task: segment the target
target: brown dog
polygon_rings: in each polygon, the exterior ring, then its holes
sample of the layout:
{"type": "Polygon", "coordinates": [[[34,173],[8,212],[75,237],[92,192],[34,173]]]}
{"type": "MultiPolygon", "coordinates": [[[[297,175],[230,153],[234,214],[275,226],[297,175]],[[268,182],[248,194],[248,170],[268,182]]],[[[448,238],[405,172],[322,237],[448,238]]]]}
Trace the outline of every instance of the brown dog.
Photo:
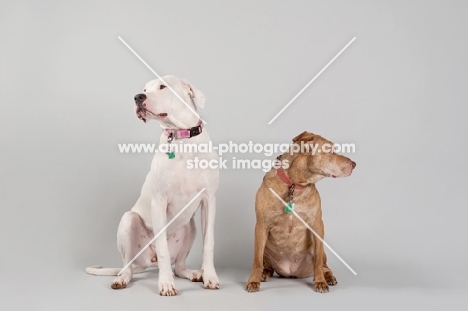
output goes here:
{"type": "Polygon", "coordinates": [[[252,270],[246,288],[248,292],[254,292],[259,290],[261,281],[265,281],[276,272],[279,276],[303,278],[314,274],[314,290],[323,293],[328,292],[328,286],[337,284],[336,279],[327,264],[322,242],[311,232],[291,213],[285,212],[285,206],[269,189],[273,190],[287,202],[293,203],[295,212],[323,239],[324,235],[324,226],[322,221],[321,202],[315,183],[325,177],[346,177],[351,174],[356,164],[348,158],[334,153],[329,147],[334,144],[318,135],[304,132],[293,139],[293,144],[290,150],[296,145],[307,144],[316,148],[316,152],[286,152],[279,158],[284,164],[287,159],[290,168],[271,169],[265,176],[256,196],[255,252],[252,270]]]}

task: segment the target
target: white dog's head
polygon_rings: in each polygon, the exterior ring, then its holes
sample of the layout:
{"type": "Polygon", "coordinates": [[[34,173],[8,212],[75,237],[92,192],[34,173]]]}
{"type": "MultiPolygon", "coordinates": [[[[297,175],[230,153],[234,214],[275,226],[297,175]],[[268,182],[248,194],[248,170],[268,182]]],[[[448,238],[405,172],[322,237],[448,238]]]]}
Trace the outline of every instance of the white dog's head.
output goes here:
{"type": "Polygon", "coordinates": [[[204,94],[187,81],[183,79],[170,75],[162,77],[165,82],[158,79],[153,80],[147,83],[144,88],[143,93],[138,94],[134,97],[135,101],[135,110],[137,117],[145,122],[150,119],[157,119],[163,127],[172,128],[183,128],[192,126],[197,123],[198,118],[168,87],[172,88],[193,110],[197,109],[195,102],[199,107],[203,108],[205,103],[206,98],[204,94]]]}

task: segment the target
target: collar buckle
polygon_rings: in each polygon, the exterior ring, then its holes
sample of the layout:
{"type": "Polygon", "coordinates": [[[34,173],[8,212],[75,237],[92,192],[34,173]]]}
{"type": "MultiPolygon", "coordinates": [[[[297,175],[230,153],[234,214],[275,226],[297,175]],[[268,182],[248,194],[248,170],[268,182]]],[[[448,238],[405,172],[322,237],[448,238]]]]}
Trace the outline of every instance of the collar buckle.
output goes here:
{"type": "Polygon", "coordinates": [[[198,135],[201,134],[202,130],[201,124],[197,126],[193,127],[189,129],[190,133],[190,137],[193,137],[198,135]]]}

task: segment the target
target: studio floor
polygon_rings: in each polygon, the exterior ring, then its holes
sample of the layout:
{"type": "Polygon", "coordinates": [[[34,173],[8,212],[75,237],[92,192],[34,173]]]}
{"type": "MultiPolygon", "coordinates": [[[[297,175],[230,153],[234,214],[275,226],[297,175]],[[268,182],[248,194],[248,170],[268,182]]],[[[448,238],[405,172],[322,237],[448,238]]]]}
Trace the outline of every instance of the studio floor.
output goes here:
{"type": "Polygon", "coordinates": [[[424,310],[435,310],[446,309],[461,310],[467,307],[466,287],[437,286],[434,279],[434,284],[424,284],[422,280],[409,284],[402,284],[393,272],[389,271],[384,276],[381,270],[368,270],[356,277],[344,268],[337,273],[339,284],[331,288],[328,294],[317,294],[311,288],[311,279],[287,279],[274,277],[262,285],[260,292],[248,293],[243,289],[249,273],[248,269],[217,269],[222,287],[218,290],[204,290],[201,283],[193,283],[187,280],[176,278],[176,285],[180,294],[173,297],[160,297],[157,291],[157,268],[135,276],[133,281],[125,290],[111,290],[110,283],[113,277],[100,277],[87,275],[82,269],[60,269],[53,271],[36,271],[31,279],[11,277],[9,282],[2,282],[1,288],[2,298],[0,304],[3,310],[217,310],[283,310],[304,308],[318,310],[339,310],[343,309],[358,310],[407,310],[411,309],[424,310]]]}

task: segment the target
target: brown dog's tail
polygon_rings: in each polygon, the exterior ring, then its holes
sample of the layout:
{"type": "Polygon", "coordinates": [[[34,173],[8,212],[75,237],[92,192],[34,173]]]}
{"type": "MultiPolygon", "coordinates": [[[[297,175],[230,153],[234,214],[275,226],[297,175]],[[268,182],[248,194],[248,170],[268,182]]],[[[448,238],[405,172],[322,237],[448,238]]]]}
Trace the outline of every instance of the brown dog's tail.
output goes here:
{"type": "MultiPolygon", "coordinates": [[[[118,274],[121,270],[121,268],[103,268],[102,266],[98,265],[93,265],[95,266],[90,266],[85,269],[86,273],[91,274],[89,275],[106,276],[117,276],[118,274]]],[[[141,273],[145,271],[147,269],[144,267],[134,266],[134,270],[133,273],[141,273]]]]}

